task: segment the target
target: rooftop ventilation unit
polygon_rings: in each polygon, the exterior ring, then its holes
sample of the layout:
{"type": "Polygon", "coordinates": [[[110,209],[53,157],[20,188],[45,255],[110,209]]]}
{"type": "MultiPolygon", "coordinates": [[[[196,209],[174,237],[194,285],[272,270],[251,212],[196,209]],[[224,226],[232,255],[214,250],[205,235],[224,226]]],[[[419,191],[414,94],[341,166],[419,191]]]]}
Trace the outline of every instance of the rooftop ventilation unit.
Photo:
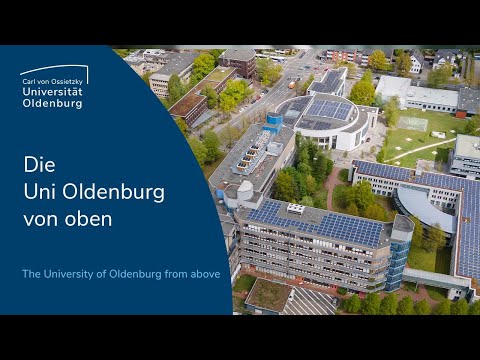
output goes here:
{"type": "Polygon", "coordinates": [[[298,215],[302,215],[305,209],[305,206],[291,203],[287,206],[287,212],[289,213],[293,213],[298,215]]]}

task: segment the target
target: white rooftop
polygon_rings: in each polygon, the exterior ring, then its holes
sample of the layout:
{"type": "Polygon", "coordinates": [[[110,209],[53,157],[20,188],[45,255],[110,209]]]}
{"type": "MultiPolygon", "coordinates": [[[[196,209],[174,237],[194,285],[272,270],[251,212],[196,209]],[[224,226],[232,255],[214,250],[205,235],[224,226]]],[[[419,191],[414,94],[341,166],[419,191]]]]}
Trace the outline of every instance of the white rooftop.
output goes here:
{"type": "Polygon", "coordinates": [[[429,103],[456,108],[458,101],[458,92],[456,91],[437,89],[428,88],[416,86],[410,86],[407,91],[406,98],[407,101],[418,101],[424,103],[429,103]]]}
{"type": "Polygon", "coordinates": [[[411,78],[406,78],[390,76],[382,75],[380,79],[376,89],[376,94],[381,93],[383,97],[391,97],[396,95],[400,97],[400,98],[405,97],[411,82],[411,78]]]}
{"type": "Polygon", "coordinates": [[[455,148],[455,155],[463,157],[473,158],[480,159],[480,137],[459,134],[457,136],[455,148]]]}

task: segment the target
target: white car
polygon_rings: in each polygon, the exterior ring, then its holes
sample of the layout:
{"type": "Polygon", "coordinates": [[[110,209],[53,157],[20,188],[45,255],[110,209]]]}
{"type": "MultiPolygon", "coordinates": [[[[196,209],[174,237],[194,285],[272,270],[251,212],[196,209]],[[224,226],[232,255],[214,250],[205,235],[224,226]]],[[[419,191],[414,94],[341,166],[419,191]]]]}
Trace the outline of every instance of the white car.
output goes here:
{"type": "Polygon", "coordinates": [[[241,108],[240,108],[239,112],[241,113],[247,108],[243,107],[241,108]]]}

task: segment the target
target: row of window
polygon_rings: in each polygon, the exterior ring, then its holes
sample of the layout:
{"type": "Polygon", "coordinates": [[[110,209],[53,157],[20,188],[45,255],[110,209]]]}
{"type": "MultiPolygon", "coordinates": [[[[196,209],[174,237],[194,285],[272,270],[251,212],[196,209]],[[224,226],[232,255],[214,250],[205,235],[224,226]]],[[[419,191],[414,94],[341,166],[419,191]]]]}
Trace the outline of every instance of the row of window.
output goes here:
{"type": "Polygon", "coordinates": [[[480,164],[480,160],[468,158],[463,158],[455,157],[455,160],[457,160],[465,162],[475,163],[480,164]]]}
{"type": "Polygon", "coordinates": [[[430,109],[434,110],[445,111],[454,112],[456,108],[452,107],[436,105],[429,105],[421,103],[414,102],[408,101],[407,103],[410,105],[422,106],[425,109],[430,109]]]}
{"type": "Polygon", "coordinates": [[[476,171],[463,169],[456,168],[452,168],[452,171],[456,171],[469,174],[473,174],[480,175],[480,171],[476,171]]]}

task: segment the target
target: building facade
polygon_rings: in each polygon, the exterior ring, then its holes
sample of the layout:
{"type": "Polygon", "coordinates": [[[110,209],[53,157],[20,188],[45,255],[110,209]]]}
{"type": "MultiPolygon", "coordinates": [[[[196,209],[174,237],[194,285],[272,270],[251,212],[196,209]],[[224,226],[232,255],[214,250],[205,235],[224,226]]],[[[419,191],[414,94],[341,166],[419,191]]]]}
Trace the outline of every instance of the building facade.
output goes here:
{"type": "Polygon", "coordinates": [[[251,79],[256,73],[256,56],[255,50],[251,49],[228,49],[218,57],[218,61],[220,66],[229,67],[233,67],[237,69],[237,74],[246,79],[251,79]]]}
{"type": "Polygon", "coordinates": [[[456,113],[456,118],[465,118],[468,116],[472,116],[480,113],[480,90],[476,89],[466,88],[461,88],[459,91],[458,103],[456,113]]]}
{"type": "Polygon", "coordinates": [[[355,49],[335,49],[331,50],[327,50],[326,53],[326,59],[335,62],[339,62],[343,61],[350,62],[356,62],[357,58],[357,50],[355,49]]]}
{"type": "Polygon", "coordinates": [[[480,137],[458,134],[454,149],[450,152],[450,174],[473,180],[480,180],[480,137]]]}
{"type": "Polygon", "coordinates": [[[415,74],[419,74],[422,70],[423,69],[424,57],[418,50],[413,50],[410,52],[410,56],[412,64],[410,71],[410,73],[415,74]]]}

